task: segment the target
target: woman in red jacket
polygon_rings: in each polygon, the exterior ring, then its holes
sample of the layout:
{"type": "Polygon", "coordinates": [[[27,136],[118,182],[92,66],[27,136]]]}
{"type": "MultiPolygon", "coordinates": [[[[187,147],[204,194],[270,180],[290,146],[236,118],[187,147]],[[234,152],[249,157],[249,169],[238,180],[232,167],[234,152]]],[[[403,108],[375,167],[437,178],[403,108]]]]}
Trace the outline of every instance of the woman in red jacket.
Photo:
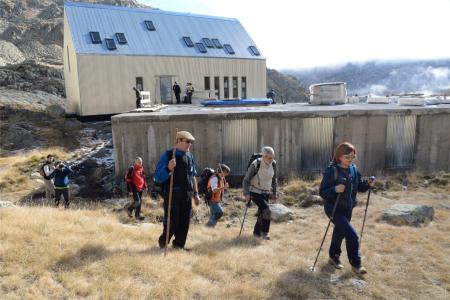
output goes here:
{"type": "Polygon", "coordinates": [[[128,170],[126,180],[128,184],[131,188],[132,193],[134,202],[127,208],[128,215],[131,219],[133,210],[135,211],[135,218],[143,221],[144,217],[140,215],[142,200],[142,193],[147,187],[146,183],[145,178],[144,170],[142,166],[142,158],[137,157],[134,161],[133,167],[128,170]]]}

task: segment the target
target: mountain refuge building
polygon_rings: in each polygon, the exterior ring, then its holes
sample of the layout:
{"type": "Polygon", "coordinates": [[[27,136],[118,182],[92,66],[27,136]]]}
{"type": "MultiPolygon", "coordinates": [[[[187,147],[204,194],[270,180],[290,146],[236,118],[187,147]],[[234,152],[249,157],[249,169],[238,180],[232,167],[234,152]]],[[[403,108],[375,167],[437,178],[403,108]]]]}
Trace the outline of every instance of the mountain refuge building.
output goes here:
{"type": "Polygon", "coordinates": [[[136,107],[136,97],[132,88],[150,92],[151,103],[176,104],[175,96],[171,89],[176,81],[181,88],[181,98],[185,95],[187,82],[194,86],[194,99],[208,99],[265,98],[266,82],[266,59],[242,25],[237,19],[171,12],[148,8],[132,8],[83,3],[64,2],[64,71],[67,102],[66,113],[83,117],[116,114],[129,111],[136,107]]]}

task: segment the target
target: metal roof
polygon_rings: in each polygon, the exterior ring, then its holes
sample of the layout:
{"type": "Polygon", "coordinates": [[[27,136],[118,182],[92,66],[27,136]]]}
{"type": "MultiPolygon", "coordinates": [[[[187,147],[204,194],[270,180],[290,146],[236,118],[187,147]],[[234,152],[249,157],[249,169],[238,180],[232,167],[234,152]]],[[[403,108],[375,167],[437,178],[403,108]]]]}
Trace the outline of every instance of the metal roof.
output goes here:
{"type": "Polygon", "coordinates": [[[64,2],[64,8],[77,54],[132,55],[173,56],[207,57],[265,59],[262,54],[258,56],[253,55],[248,46],[256,46],[254,42],[241,24],[237,19],[171,12],[148,8],[133,8],[83,3],[64,2]],[[235,55],[228,54],[224,48],[206,48],[208,53],[202,53],[195,47],[187,47],[183,40],[183,36],[189,36],[194,43],[202,42],[202,38],[218,38],[221,44],[230,44],[235,51],[235,55]],[[124,33],[128,44],[117,44],[117,50],[110,50],[106,47],[105,38],[112,38],[116,40],[115,33],[124,33]],[[90,37],[91,30],[99,32],[102,40],[101,44],[93,44],[90,37]],[[152,21],[156,29],[155,31],[149,31],[143,21],[152,21]]]}

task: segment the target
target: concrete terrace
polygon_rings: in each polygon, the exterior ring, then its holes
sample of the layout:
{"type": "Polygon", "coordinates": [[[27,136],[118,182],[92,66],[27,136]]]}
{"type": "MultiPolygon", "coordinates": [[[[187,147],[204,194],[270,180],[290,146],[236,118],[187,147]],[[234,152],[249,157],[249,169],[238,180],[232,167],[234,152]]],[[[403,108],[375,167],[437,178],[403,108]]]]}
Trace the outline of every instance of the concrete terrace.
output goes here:
{"type": "Polygon", "coordinates": [[[278,104],[266,106],[205,107],[201,105],[171,105],[157,112],[130,112],[117,115],[112,118],[113,122],[137,122],[147,120],[165,120],[168,116],[172,120],[183,120],[195,118],[196,119],[210,119],[223,118],[229,116],[243,118],[256,117],[260,118],[264,116],[271,117],[289,118],[298,116],[301,117],[313,116],[330,117],[337,117],[347,115],[372,115],[401,114],[421,115],[434,114],[450,114],[450,104],[446,104],[425,106],[402,106],[395,104],[348,104],[328,106],[329,105],[312,105],[305,103],[290,103],[286,104],[278,104]]]}

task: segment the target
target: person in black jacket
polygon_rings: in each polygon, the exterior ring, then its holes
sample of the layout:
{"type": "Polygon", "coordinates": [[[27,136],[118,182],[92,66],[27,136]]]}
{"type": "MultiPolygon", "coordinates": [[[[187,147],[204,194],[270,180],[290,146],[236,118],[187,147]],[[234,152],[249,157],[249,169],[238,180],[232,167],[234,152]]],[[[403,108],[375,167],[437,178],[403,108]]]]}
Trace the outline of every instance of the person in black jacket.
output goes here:
{"type": "Polygon", "coordinates": [[[134,92],[135,90],[136,98],[136,108],[138,109],[142,107],[141,101],[142,99],[141,91],[135,87],[133,87],[134,92]]]}
{"type": "Polygon", "coordinates": [[[175,82],[172,88],[172,89],[174,92],[177,102],[177,104],[181,104],[180,96],[181,92],[181,89],[177,82],[175,82]]]}
{"type": "Polygon", "coordinates": [[[343,268],[340,258],[342,241],[345,237],[348,258],[354,272],[358,274],[363,274],[367,273],[366,269],[362,266],[361,255],[359,252],[359,238],[355,229],[351,224],[352,211],[356,204],[356,198],[357,192],[366,192],[370,186],[374,186],[374,180],[370,181],[362,180],[361,175],[352,162],[356,157],[356,150],[354,146],[348,142],[344,142],[337,146],[334,155],[333,160],[325,170],[320,186],[320,195],[324,200],[324,209],[326,214],[330,219],[335,202],[338,201],[335,213],[332,219],[334,226],[332,238],[329,251],[329,263],[339,269],[343,268]]]}

